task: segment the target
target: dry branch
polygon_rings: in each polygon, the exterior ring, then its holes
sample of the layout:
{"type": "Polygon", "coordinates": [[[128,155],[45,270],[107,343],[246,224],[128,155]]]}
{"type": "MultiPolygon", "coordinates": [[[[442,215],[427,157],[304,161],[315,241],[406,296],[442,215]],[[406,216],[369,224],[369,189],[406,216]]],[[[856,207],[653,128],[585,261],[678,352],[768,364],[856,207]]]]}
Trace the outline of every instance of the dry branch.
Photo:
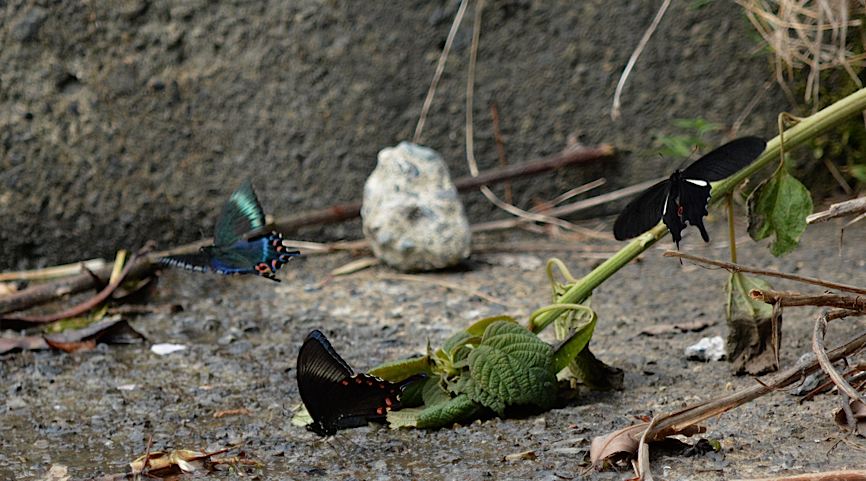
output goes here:
{"type": "Polygon", "coordinates": [[[769,304],[779,304],[783,307],[806,306],[817,306],[832,307],[857,311],[866,311],[866,298],[858,296],[846,296],[829,294],[815,295],[806,295],[794,292],[768,290],[754,289],[749,292],[751,298],[769,304]]]}
{"type": "Polygon", "coordinates": [[[866,470],[847,470],[843,471],[830,471],[818,473],[810,473],[794,475],[786,475],[763,478],[745,479],[739,479],[734,481],[866,481],[866,470]]]}
{"type": "Polygon", "coordinates": [[[719,267],[733,273],[738,272],[749,273],[757,275],[781,278],[794,281],[816,285],[832,289],[855,293],[856,294],[866,295],[866,289],[858,287],[805,276],[800,276],[772,270],[749,267],[743,265],[714,260],[678,251],[669,251],[664,252],[664,257],[675,257],[702,264],[719,267]]]}
{"type": "MultiPolygon", "coordinates": [[[[542,159],[489,170],[480,173],[476,176],[463,177],[455,181],[455,186],[459,192],[467,192],[485,185],[495,184],[504,181],[518,178],[531,176],[579,163],[587,162],[613,156],[614,148],[606,143],[596,147],[585,147],[569,149],[542,159]]],[[[306,226],[341,222],[360,217],[361,202],[339,203],[327,208],[310,211],[293,216],[282,218],[275,221],[275,229],[284,233],[306,226]]]]}
{"type": "MultiPolygon", "coordinates": [[[[79,293],[98,286],[100,282],[96,279],[103,279],[103,283],[110,277],[112,265],[107,265],[102,268],[89,272],[83,272],[74,276],[46,283],[33,286],[7,296],[0,297],[0,315],[43,304],[67,295],[79,293]]],[[[149,259],[142,258],[130,263],[131,268],[126,277],[130,280],[143,278],[149,276],[154,269],[149,259]]]]}
{"type": "Polygon", "coordinates": [[[808,224],[823,222],[839,217],[866,213],[866,197],[860,197],[848,201],[832,204],[829,209],[809,215],[806,219],[808,224]]]}
{"type": "Polygon", "coordinates": [[[825,311],[818,316],[813,331],[812,348],[822,369],[826,372],[835,385],[851,399],[857,400],[866,405],[866,399],[857,390],[853,388],[835,368],[827,357],[826,349],[824,345],[824,338],[826,334],[827,325],[829,322],[830,316],[829,312],[825,311]]]}
{"type": "MultiPolygon", "coordinates": [[[[87,300],[72,307],[59,312],[41,316],[28,316],[0,317],[0,328],[15,328],[28,327],[34,325],[51,323],[63,319],[74,317],[82,314],[97,306],[106,300],[130,275],[136,268],[138,255],[134,255],[127,263],[120,274],[117,276],[97,294],[87,300]]],[[[90,276],[90,273],[85,274],[90,276]]]]}

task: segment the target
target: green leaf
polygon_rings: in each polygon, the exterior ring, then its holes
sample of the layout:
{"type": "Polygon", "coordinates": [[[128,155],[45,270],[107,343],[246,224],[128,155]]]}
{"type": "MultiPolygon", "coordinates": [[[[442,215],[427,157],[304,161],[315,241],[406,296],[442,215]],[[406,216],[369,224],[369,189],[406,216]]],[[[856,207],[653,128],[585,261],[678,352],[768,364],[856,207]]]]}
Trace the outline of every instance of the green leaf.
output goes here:
{"type": "Polygon", "coordinates": [[[302,403],[298,410],[294,414],[291,420],[291,424],[298,427],[304,427],[312,423],[313,420],[306,408],[302,403]]]}
{"type": "Polygon", "coordinates": [[[624,386],[624,373],[621,369],[608,365],[596,358],[587,345],[568,366],[569,370],[574,377],[580,380],[583,384],[591,389],[598,390],[621,390],[624,386]]]}
{"type": "Polygon", "coordinates": [[[392,361],[380,364],[369,371],[369,374],[380,377],[386,380],[394,382],[398,382],[420,373],[430,373],[430,361],[428,356],[416,356],[411,358],[392,361]]]}
{"type": "Polygon", "coordinates": [[[556,380],[552,362],[553,354],[550,346],[525,328],[515,323],[499,321],[489,325],[485,331],[482,341],[469,355],[469,370],[473,382],[468,386],[467,393],[472,399],[502,415],[506,405],[523,405],[532,404],[544,407],[548,406],[554,401],[556,380]]]}
{"type": "Polygon", "coordinates": [[[771,245],[771,251],[774,256],[781,256],[793,250],[798,244],[799,239],[806,228],[806,217],[811,214],[813,205],[809,191],[805,186],[787,172],[783,165],[774,174],[760,185],[750,196],[748,201],[749,219],[748,232],[754,240],[759,241],[775,234],[775,238],[771,245]]]}
{"type": "Polygon", "coordinates": [[[397,411],[391,410],[387,411],[386,418],[388,424],[391,429],[410,428],[416,428],[419,415],[426,410],[423,408],[405,408],[397,411]]]}
{"type": "Polygon", "coordinates": [[[428,379],[423,385],[422,392],[423,404],[428,407],[449,401],[451,399],[451,395],[440,385],[439,380],[435,378],[428,379]]]}
{"type": "Polygon", "coordinates": [[[592,310],[592,314],[589,320],[580,327],[575,330],[556,349],[553,356],[553,371],[558,372],[567,367],[575,358],[588,344],[593,334],[597,321],[597,317],[592,310]]]}
{"type": "Polygon", "coordinates": [[[849,167],[849,173],[856,179],[860,182],[866,183],[866,164],[856,164],[849,167]]]}
{"type": "Polygon", "coordinates": [[[481,414],[484,408],[475,402],[466,394],[462,394],[444,403],[441,403],[423,410],[418,417],[416,425],[419,428],[435,429],[466,421],[474,418],[481,414]]]}

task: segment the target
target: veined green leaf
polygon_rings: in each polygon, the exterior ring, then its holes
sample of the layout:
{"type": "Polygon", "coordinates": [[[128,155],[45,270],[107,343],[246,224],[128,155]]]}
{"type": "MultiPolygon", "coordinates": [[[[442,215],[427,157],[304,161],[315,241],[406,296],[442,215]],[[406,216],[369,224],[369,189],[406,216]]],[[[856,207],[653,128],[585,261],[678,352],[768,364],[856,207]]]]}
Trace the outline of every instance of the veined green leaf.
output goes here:
{"type": "Polygon", "coordinates": [[[773,256],[781,256],[793,250],[798,244],[800,238],[806,227],[806,218],[812,211],[813,206],[811,196],[807,188],[795,178],[789,174],[783,165],[769,178],[762,183],[750,196],[748,201],[749,219],[748,232],[754,240],[759,241],[772,235],[776,236],[770,247],[773,256]]]}
{"type": "Polygon", "coordinates": [[[467,393],[472,399],[502,415],[506,405],[524,405],[531,404],[543,407],[549,406],[554,399],[556,382],[553,370],[553,355],[551,347],[525,328],[515,323],[499,321],[489,325],[485,331],[482,341],[469,355],[469,370],[472,380],[467,393]]]}
{"type": "Polygon", "coordinates": [[[416,427],[423,428],[436,429],[475,418],[483,411],[483,407],[476,403],[465,394],[462,394],[444,403],[441,403],[423,410],[417,418],[416,427]]]}

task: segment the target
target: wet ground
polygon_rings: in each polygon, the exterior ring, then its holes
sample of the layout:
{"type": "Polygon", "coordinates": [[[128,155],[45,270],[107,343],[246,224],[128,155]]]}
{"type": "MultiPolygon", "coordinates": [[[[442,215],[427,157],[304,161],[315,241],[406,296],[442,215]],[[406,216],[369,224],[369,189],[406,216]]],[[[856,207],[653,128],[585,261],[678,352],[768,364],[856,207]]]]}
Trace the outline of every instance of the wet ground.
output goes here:
{"type": "MultiPolygon", "coordinates": [[[[507,301],[511,307],[494,304],[465,290],[449,290],[429,283],[380,279],[388,270],[376,268],[320,286],[328,271],[351,260],[347,253],[305,258],[284,268],[281,285],[256,278],[227,278],[176,271],[165,271],[154,303],[180,303],[185,311],[173,314],[149,314],[132,321],[151,341],[189,345],[189,349],[161,357],[145,346],[99,346],[96,350],[68,355],[54,352],[20,353],[0,358],[0,479],[40,479],[52,464],[67,465],[74,480],[124,471],[128,462],[145,452],[148,435],[153,435],[153,449],[216,449],[236,443],[265,467],[247,472],[261,479],[626,479],[630,472],[587,472],[587,452],[590,438],[633,423],[636,417],[669,411],[755,383],[751,378],[732,376],[728,364],[686,361],[681,351],[704,336],[725,335],[723,289],[726,274],[663,258],[656,247],[597,289],[593,301],[601,319],[591,346],[601,359],[625,370],[625,391],[612,393],[583,393],[574,404],[524,419],[492,420],[435,432],[389,429],[376,426],[343,431],[327,442],[289,422],[299,401],[294,374],[296,353],[307,331],[322,328],[345,359],[360,368],[423,351],[428,339],[435,347],[457,329],[481,317],[503,313],[524,316],[549,300],[543,265],[547,252],[477,254],[464,269],[424,277],[455,283],[507,301]],[[713,322],[704,332],[650,336],[637,334],[644,326],[695,320],[713,322]],[[531,450],[538,456],[533,460],[505,461],[505,455],[531,450]],[[250,414],[215,418],[214,412],[246,407],[250,414]]],[[[866,467],[865,439],[845,436],[830,418],[840,400],[831,394],[803,404],[787,393],[777,392],[708,422],[707,438],[721,442],[721,452],[689,457],[675,450],[653,450],[653,472],[668,479],[713,480],[835,468],[866,467]]],[[[773,258],[764,246],[740,245],[740,262],[866,286],[866,224],[848,230],[842,258],[838,249],[838,224],[811,227],[798,251],[782,259],[773,258]]],[[[785,316],[782,363],[786,367],[808,350],[815,311],[788,309],[785,316]]],[[[715,243],[706,248],[691,231],[683,249],[714,258],[727,259],[722,223],[711,225],[715,243]]],[[[827,344],[834,345],[865,327],[863,319],[832,324],[827,344]]],[[[578,275],[600,262],[566,250],[556,253],[578,275]]],[[[770,281],[778,289],[798,289],[793,283],[770,281]]],[[[509,234],[499,241],[524,240],[522,235],[509,234]]],[[[215,479],[235,478],[237,474],[224,472],[215,479]]]]}

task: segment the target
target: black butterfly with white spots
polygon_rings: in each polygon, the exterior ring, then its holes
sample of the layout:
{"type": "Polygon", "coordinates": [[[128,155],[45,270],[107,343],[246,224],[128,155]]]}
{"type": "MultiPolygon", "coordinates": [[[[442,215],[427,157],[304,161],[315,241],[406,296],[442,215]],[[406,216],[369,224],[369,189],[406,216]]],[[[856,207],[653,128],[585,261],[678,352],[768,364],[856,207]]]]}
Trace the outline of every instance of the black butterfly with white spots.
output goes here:
{"type": "Polygon", "coordinates": [[[704,241],[709,242],[709,236],[703,223],[703,219],[708,213],[707,209],[711,190],[710,183],[721,180],[737,172],[750,164],[765,150],[766,142],[763,138],[749,136],[736,139],[715,149],[697,160],[682,170],[676,170],[669,178],[654,185],[628,204],[616,220],[614,226],[614,235],[617,240],[624,240],[635,237],[655,226],[661,220],[667,226],[678,248],[682,237],[681,232],[689,225],[697,226],[704,241]]]}

